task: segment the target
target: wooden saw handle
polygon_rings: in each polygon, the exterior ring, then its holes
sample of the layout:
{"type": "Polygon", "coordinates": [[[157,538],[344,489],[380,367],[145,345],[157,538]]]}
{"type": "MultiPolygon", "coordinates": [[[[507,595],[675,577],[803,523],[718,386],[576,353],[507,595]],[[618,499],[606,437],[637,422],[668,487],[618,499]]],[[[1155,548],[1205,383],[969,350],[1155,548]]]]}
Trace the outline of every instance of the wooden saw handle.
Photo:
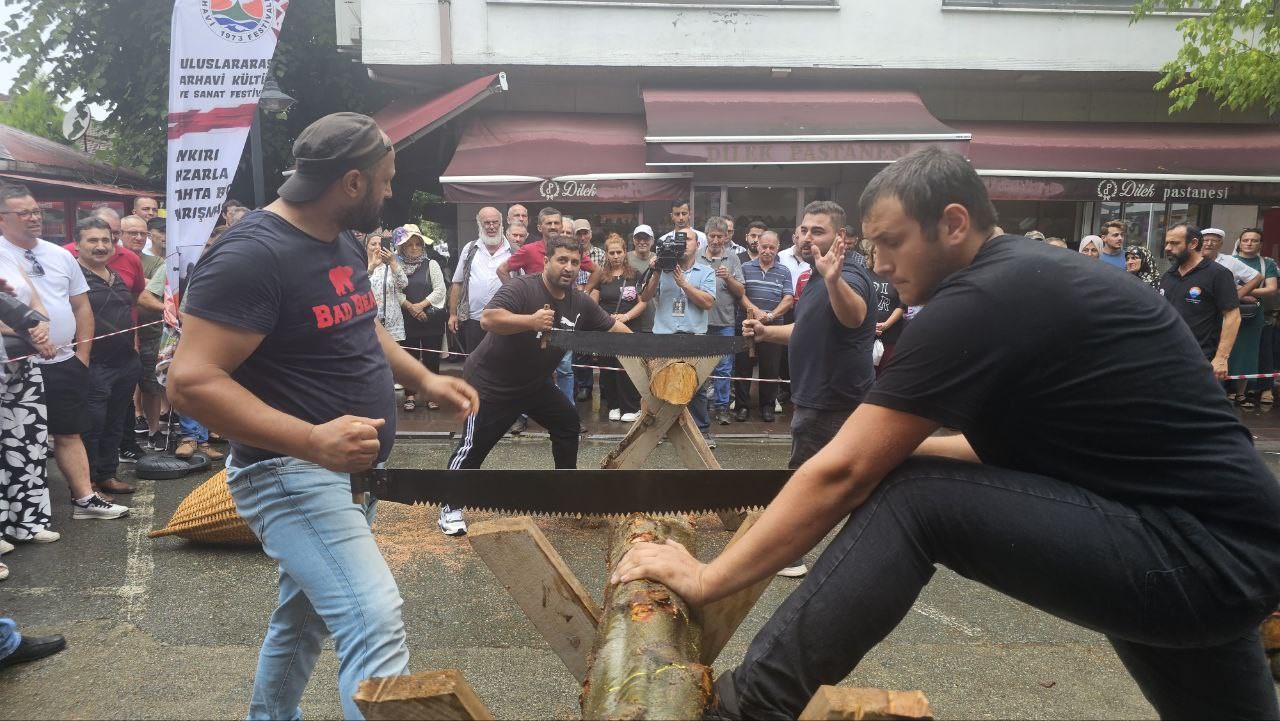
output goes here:
{"type": "MultiPolygon", "coordinates": [[[[540,349],[546,349],[548,346],[548,338],[544,337],[543,331],[539,331],[536,336],[540,341],[540,349]]],[[[543,310],[550,310],[551,306],[548,304],[544,304],[543,310]]]]}

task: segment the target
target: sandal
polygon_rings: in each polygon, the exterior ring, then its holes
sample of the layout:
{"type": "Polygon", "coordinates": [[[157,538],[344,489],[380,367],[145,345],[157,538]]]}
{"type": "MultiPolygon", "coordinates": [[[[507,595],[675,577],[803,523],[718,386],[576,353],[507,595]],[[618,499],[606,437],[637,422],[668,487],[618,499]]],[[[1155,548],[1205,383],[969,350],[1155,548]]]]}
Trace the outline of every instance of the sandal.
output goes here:
{"type": "Polygon", "coordinates": [[[4,563],[0,561],[0,581],[8,578],[10,574],[9,567],[4,563]]]}
{"type": "Polygon", "coordinates": [[[404,411],[414,411],[416,408],[416,402],[414,398],[410,397],[404,401],[403,406],[404,411]]]}
{"type": "Polygon", "coordinates": [[[1274,403],[1273,391],[1267,390],[1263,391],[1260,397],[1259,402],[1264,405],[1270,405],[1274,403]]]}
{"type": "Polygon", "coordinates": [[[440,410],[441,406],[431,400],[427,404],[427,408],[434,411],[436,410],[440,410]]]}
{"type": "Polygon", "coordinates": [[[1240,408],[1247,410],[1253,409],[1257,407],[1252,397],[1252,394],[1248,394],[1240,396],[1240,408]]]}

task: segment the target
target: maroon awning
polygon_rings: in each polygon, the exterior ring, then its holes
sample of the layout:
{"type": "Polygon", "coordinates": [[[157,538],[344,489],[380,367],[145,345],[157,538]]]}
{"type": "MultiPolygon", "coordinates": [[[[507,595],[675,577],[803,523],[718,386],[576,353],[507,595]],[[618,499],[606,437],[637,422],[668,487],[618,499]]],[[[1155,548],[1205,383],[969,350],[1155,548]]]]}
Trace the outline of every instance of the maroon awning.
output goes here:
{"type": "Polygon", "coordinates": [[[1259,203],[1280,200],[1280,128],[1271,125],[1126,123],[1003,123],[957,122],[956,126],[973,134],[969,155],[996,200],[1090,200],[1094,201],[1259,203]]]}
{"type": "Polygon", "coordinates": [[[378,125],[386,132],[397,150],[410,144],[491,95],[508,90],[505,73],[498,73],[478,78],[444,94],[429,98],[399,98],[373,116],[378,125]]]}
{"type": "Polygon", "coordinates": [[[0,172],[0,179],[30,186],[36,186],[35,193],[39,196],[38,186],[51,186],[89,192],[104,195],[138,197],[142,196],[153,197],[157,196],[157,191],[130,188],[107,184],[80,182],[15,173],[0,172]]]}
{"type": "Polygon", "coordinates": [[[470,119],[448,168],[440,179],[447,200],[454,202],[510,202],[514,201],[567,202],[668,200],[690,196],[691,174],[654,172],[645,166],[644,120],[638,116],[542,113],[507,113],[499,114],[478,114],[470,119]]]}
{"type": "Polygon", "coordinates": [[[643,95],[647,123],[646,160],[649,166],[868,163],[888,163],[922,147],[942,144],[964,154],[969,135],[946,125],[933,116],[915,93],[907,91],[678,89],[645,89],[643,95]]]}

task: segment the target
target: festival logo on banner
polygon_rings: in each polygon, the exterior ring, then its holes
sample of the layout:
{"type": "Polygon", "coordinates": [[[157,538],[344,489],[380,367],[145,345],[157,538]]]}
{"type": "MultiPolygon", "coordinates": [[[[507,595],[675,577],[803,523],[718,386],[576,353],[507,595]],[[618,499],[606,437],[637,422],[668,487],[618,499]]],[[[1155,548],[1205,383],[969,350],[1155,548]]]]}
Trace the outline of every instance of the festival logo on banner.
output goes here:
{"type": "Polygon", "coordinates": [[[172,15],[166,189],[166,211],[168,243],[166,304],[177,305],[188,276],[218,220],[245,145],[288,6],[288,0],[175,0],[172,15]]]}

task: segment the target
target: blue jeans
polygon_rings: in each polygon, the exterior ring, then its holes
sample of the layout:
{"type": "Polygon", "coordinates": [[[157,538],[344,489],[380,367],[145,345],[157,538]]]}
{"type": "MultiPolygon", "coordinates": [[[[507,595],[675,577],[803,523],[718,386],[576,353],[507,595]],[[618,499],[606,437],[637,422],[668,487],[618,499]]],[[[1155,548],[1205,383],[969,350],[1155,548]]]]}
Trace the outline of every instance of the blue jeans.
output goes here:
{"type": "Polygon", "coordinates": [[[938,565],[1065,620],[1103,633],[1161,718],[1278,718],[1280,710],[1257,628],[1278,600],[1234,597],[1220,578],[1186,559],[1144,520],[1144,511],[1056,479],[991,466],[915,457],[888,474],[866,501],[854,510],[803,582],[775,612],[751,643],[742,664],[716,681],[719,700],[729,718],[795,719],[821,684],[837,684],[903,619],[938,565]]]}
{"type": "Polygon", "coordinates": [[[184,415],[179,415],[179,421],[183,437],[191,438],[202,444],[209,442],[209,432],[207,428],[194,419],[184,415]]]}
{"type": "Polygon", "coordinates": [[[259,657],[248,719],[301,719],[300,700],[326,637],[332,633],[340,665],[338,683],[345,718],[363,719],[352,698],[364,678],[406,674],[409,657],[401,615],[402,600],[395,581],[374,540],[371,528],[375,506],[351,503],[350,477],[295,458],[281,457],[239,468],[228,466],[228,485],[238,511],[261,541],[265,552],[279,564],[279,603],[270,620],[259,657]]]}
{"type": "Polygon", "coordinates": [[[566,352],[554,372],[555,382],[557,386],[565,395],[569,400],[571,404],[575,404],[575,381],[574,370],[572,366],[572,352],[566,352]]]}
{"type": "MultiPolygon", "coordinates": [[[[711,381],[714,392],[713,402],[716,409],[721,410],[727,410],[730,402],[731,381],[727,378],[732,375],[734,360],[734,355],[725,355],[714,369],[712,375],[724,377],[711,381]]],[[[707,332],[707,336],[726,336],[731,337],[735,335],[735,326],[726,326],[710,325],[707,332]]]]}
{"type": "Polygon", "coordinates": [[[21,642],[22,638],[21,634],[16,630],[16,624],[12,619],[4,617],[0,617],[0,660],[11,654],[18,647],[21,642]]]}

